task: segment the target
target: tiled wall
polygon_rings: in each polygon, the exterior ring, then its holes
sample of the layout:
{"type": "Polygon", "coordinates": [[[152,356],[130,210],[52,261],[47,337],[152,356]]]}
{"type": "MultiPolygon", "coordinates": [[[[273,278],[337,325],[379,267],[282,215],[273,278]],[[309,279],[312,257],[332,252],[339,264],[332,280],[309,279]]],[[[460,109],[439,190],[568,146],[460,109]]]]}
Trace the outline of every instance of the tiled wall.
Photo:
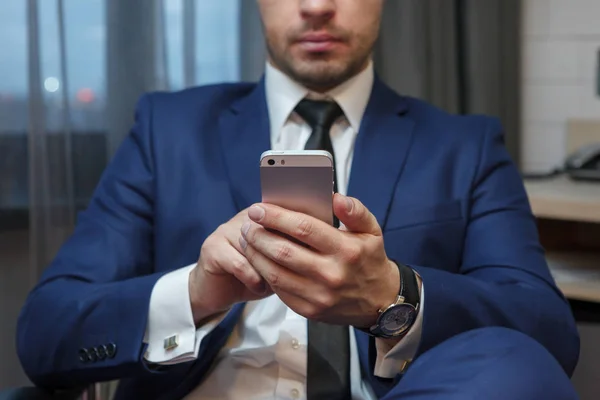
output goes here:
{"type": "Polygon", "coordinates": [[[600,48],[600,0],[524,0],[523,49],[523,106],[522,167],[527,172],[540,172],[548,170],[561,163],[565,156],[566,123],[569,118],[583,118],[600,119],[600,98],[596,93],[596,71],[598,67],[598,52],[600,48]]]}

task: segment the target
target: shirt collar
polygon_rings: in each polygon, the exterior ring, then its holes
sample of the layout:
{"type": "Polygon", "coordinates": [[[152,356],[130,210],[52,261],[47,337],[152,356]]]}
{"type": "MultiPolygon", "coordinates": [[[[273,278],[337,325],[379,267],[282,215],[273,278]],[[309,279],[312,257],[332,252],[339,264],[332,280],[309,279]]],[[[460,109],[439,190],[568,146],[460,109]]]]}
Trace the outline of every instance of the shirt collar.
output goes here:
{"type": "MultiPolygon", "coordinates": [[[[267,62],[265,72],[265,82],[266,98],[270,121],[271,137],[275,138],[279,136],[284,125],[297,104],[309,94],[309,90],[301,85],[267,62]]],[[[335,88],[324,94],[335,100],[343,110],[346,118],[354,130],[358,132],[371,92],[374,80],[374,74],[372,62],[370,62],[367,68],[335,88]]]]}

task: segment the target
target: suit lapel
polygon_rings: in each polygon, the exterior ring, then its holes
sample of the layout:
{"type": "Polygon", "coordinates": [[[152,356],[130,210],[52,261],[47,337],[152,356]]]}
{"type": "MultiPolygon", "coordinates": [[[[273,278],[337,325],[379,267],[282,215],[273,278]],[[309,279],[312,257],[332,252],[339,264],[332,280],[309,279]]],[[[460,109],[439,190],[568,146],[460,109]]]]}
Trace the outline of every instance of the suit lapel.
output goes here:
{"type": "Polygon", "coordinates": [[[240,211],[261,200],[260,185],[259,159],[262,152],[270,149],[270,138],[268,112],[266,104],[264,77],[249,95],[241,99],[222,115],[220,121],[220,130],[221,146],[234,200],[239,212],[240,211]]]}
{"type": "Polygon", "coordinates": [[[381,227],[384,228],[387,216],[395,188],[399,180],[412,141],[414,121],[405,115],[408,110],[407,102],[376,78],[374,84],[372,94],[364,115],[360,130],[356,140],[349,184],[348,195],[359,199],[376,217],[381,227]]]}

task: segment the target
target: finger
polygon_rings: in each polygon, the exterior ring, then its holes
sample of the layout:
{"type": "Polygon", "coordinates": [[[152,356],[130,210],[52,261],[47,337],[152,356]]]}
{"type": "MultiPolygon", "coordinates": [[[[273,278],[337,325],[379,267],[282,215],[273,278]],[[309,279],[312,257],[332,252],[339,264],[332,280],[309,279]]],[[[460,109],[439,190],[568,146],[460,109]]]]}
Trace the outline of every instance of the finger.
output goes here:
{"type": "Polygon", "coordinates": [[[257,295],[264,295],[268,289],[266,283],[262,277],[252,266],[243,254],[239,253],[235,248],[229,246],[225,246],[221,251],[217,250],[220,257],[216,260],[218,266],[225,272],[234,276],[252,292],[257,295]]]}
{"type": "Polygon", "coordinates": [[[274,294],[274,293],[266,284],[266,288],[265,292],[259,294],[254,292],[250,290],[246,287],[244,287],[243,292],[241,297],[242,301],[251,301],[263,299],[270,296],[274,294]]]}
{"type": "Polygon", "coordinates": [[[277,233],[270,232],[263,227],[253,222],[249,222],[242,227],[242,236],[240,242],[243,248],[247,244],[251,245],[253,249],[259,252],[277,264],[304,276],[319,277],[318,266],[322,266],[325,262],[322,255],[316,253],[312,250],[294,242],[284,237],[277,233]]]}
{"type": "Polygon", "coordinates": [[[251,206],[248,211],[248,215],[250,219],[268,229],[274,230],[297,240],[321,252],[328,254],[334,254],[340,249],[343,238],[342,232],[330,225],[312,216],[305,214],[288,210],[271,204],[263,203],[251,206]]]}
{"type": "Polygon", "coordinates": [[[290,293],[283,290],[281,290],[276,294],[281,300],[284,303],[297,314],[302,316],[308,319],[315,320],[320,320],[321,315],[317,311],[317,309],[314,304],[311,303],[310,299],[306,299],[306,295],[303,297],[300,295],[290,293]]]}
{"type": "Polygon", "coordinates": [[[245,246],[246,257],[257,271],[258,271],[274,293],[290,308],[298,314],[310,319],[319,320],[332,320],[331,311],[336,305],[337,301],[336,297],[332,291],[327,289],[314,280],[309,279],[274,263],[272,260],[261,253],[250,244],[246,243],[245,246]]]}
{"type": "Polygon", "coordinates": [[[230,245],[238,251],[241,255],[245,254],[240,244],[239,238],[240,234],[240,226],[245,222],[250,221],[246,213],[237,223],[233,224],[224,224],[222,233],[230,245]]]}
{"type": "Polygon", "coordinates": [[[346,196],[336,193],[333,200],[333,206],[335,214],[348,231],[358,233],[365,233],[380,236],[382,235],[381,229],[377,220],[375,217],[358,199],[346,196]]]}
{"type": "Polygon", "coordinates": [[[261,276],[275,294],[283,290],[296,296],[300,296],[305,293],[309,283],[308,279],[290,270],[278,265],[270,259],[255,249],[248,243],[245,248],[245,254],[247,259],[253,267],[261,276]]]}
{"type": "Polygon", "coordinates": [[[337,310],[335,298],[331,293],[319,289],[313,285],[313,290],[307,290],[301,294],[291,293],[281,290],[277,293],[278,297],[290,308],[298,314],[308,319],[337,324],[345,324],[346,317],[337,310]]]}

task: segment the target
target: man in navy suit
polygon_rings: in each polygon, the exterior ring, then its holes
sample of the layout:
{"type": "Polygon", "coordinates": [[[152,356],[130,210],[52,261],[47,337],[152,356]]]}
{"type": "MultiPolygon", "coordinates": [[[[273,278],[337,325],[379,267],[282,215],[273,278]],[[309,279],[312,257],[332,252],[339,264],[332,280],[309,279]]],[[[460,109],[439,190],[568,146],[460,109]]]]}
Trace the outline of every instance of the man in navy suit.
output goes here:
{"type": "Polygon", "coordinates": [[[499,122],[483,116],[452,116],[423,102],[394,93],[375,77],[370,55],[378,33],[383,0],[258,0],[269,53],[265,76],[258,84],[233,84],[202,87],[171,94],[147,94],[139,101],[134,127],[107,168],[86,211],[80,215],[77,227],[30,295],[19,319],[18,350],[24,369],[36,384],[53,389],[119,379],[118,399],[292,399],[296,398],[413,399],[576,399],[568,378],[578,359],[578,336],[570,309],[549,273],[520,176],[504,147],[499,122]],[[337,193],[333,198],[334,213],[343,225],[339,229],[303,214],[261,202],[258,161],[263,150],[323,148],[335,155],[337,193]],[[319,383],[319,357],[346,357],[333,371],[344,385],[338,397],[317,394],[332,378],[319,383]],[[329,347],[315,352],[318,330],[329,347]]]}

